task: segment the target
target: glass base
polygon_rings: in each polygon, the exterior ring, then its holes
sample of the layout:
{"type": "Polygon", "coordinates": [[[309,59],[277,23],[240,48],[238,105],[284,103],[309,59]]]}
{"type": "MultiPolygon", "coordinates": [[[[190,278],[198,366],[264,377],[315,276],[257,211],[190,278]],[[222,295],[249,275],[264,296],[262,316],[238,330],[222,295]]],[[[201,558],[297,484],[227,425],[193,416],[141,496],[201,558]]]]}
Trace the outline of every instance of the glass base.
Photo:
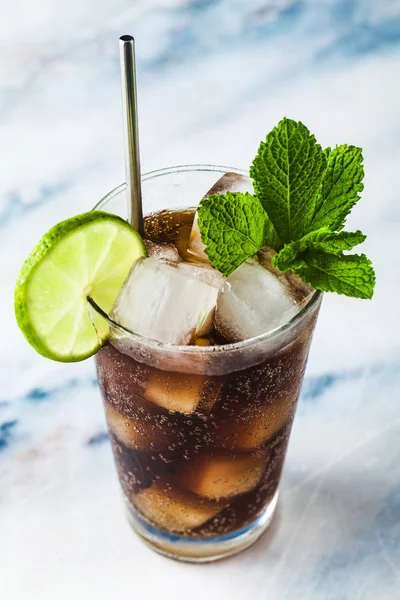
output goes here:
{"type": "Polygon", "coordinates": [[[128,519],[135,532],[154,550],[160,554],[179,561],[195,563],[203,563],[215,561],[238,553],[246,549],[255,543],[268,528],[272,520],[278,500],[279,492],[278,490],[261,515],[249,525],[229,534],[210,538],[198,539],[169,534],[152,526],[142,519],[138,514],[128,507],[128,519]]]}

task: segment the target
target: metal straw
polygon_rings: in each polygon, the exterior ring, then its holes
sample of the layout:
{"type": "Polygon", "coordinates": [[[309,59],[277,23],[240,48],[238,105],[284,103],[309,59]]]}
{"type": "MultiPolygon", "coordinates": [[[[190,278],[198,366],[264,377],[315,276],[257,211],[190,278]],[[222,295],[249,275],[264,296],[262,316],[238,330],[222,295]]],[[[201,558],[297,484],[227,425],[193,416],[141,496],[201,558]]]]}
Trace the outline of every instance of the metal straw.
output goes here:
{"type": "Polygon", "coordinates": [[[144,234],[141,191],[141,182],[138,125],[137,94],[134,37],[129,35],[122,35],[119,42],[120,48],[120,57],[122,92],[123,123],[124,133],[126,178],[127,188],[128,212],[128,219],[131,225],[142,235],[144,234]]]}

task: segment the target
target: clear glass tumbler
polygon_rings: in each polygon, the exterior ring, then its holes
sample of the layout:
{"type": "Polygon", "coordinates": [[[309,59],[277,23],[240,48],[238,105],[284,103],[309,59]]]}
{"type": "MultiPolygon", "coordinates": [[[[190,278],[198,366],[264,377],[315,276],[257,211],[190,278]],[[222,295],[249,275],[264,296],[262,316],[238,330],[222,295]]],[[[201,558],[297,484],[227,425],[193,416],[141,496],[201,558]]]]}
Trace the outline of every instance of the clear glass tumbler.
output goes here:
{"type": "MultiPolygon", "coordinates": [[[[194,562],[207,562],[237,553],[255,542],[270,524],[277,502],[279,484],[293,419],[306,365],[312,335],[321,302],[321,294],[314,292],[300,312],[279,328],[260,336],[239,343],[217,346],[169,346],[142,337],[126,330],[104,315],[111,333],[109,342],[96,356],[97,373],[115,460],[130,522],[134,530],[156,551],[177,559],[194,562]]],[[[246,173],[227,167],[202,165],[177,167],[153,172],[143,176],[143,205],[147,213],[195,206],[221,175],[227,172],[246,173]]],[[[95,207],[127,218],[125,185],[120,185],[95,207]]]]}

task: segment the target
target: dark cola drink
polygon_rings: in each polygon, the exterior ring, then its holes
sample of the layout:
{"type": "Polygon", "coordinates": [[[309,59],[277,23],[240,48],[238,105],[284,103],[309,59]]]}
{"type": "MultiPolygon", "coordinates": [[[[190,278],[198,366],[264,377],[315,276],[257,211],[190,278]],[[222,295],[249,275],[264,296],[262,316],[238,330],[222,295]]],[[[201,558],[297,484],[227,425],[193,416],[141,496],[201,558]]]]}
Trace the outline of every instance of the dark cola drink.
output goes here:
{"type": "MultiPolygon", "coordinates": [[[[223,540],[237,532],[240,536],[255,522],[270,519],[276,501],[278,488],[319,304],[313,300],[309,289],[289,275],[284,283],[304,307],[296,322],[268,339],[249,340],[243,345],[230,343],[221,331],[213,330],[191,342],[191,352],[169,356],[170,350],[156,347],[145,350],[121,345],[118,341],[107,344],[96,356],[97,370],[114,455],[122,488],[135,529],[160,551],[189,560],[208,560],[213,553],[202,548],[201,541],[223,540]],[[184,544],[181,548],[172,548],[171,535],[184,544]],[[189,542],[196,542],[201,545],[194,551],[189,542]]],[[[193,210],[159,212],[146,219],[146,235],[149,252],[162,260],[192,260],[188,248],[195,214],[193,210]]],[[[259,260],[272,272],[270,257],[266,252],[259,260]]],[[[222,548],[214,553],[214,557],[230,554],[222,548]]]]}

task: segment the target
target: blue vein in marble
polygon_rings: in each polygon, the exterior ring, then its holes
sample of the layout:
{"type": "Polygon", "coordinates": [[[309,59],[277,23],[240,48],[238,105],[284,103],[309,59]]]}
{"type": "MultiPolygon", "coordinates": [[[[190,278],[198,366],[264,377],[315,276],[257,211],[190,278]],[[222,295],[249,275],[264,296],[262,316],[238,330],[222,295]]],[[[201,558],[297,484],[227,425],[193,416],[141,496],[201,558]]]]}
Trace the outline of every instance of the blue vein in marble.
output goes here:
{"type": "MultiPolygon", "coordinates": [[[[269,38],[273,38],[286,33],[299,21],[305,9],[304,2],[297,0],[279,10],[271,9],[270,12],[276,14],[276,18],[264,18],[259,11],[246,10],[246,5],[235,8],[232,13],[231,0],[214,0],[205,2],[193,2],[178,8],[164,9],[166,14],[172,10],[177,18],[186,16],[186,24],[182,27],[171,31],[170,39],[160,51],[156,57],[142,62],[145,69],[156,70],[171,65],[171,62],[187,63],[195,59],[203,59],[205,55],[217,54],[235,48],[247,47],[269,38]],[[238,27],[227,27],[224,15],[231,10],[231,20],[237,20],[238,27]]],[[[147,18],[151,18],[153,11],[149,11],[147,18]]],[[[158,14],[161,9],[157,7],[158,14]]]]}
{"type": "Polygon", "coordinates": [[[69,180],[58,182],[58,183],[43,185],[40,190],[35,192],[36,199],[28,203],[24,202],[19,192],[13,191],[6,194],[2,209],[0,212],[0,227],[3,227],[11,221],[20,217],[23,212],[25,214],[50,201],[54,195],[67,191],[73,186],[73,182],[69,180]]]}
{"type": "Polygon", "coordinates": [[[301,400],[307,401],[316,399],[323,395],[327,390],[343,379],[350,379],[350,374],[330,373],[319,376],[309,377],[304,380],[304,382],[301,393],[301,400]]]}
{"type": "MultiPolygon", "coordinates": [[[[370,494],[367,498],[364,491],[359,504],[355,507],[346,509],[343,499],[343,494],[338,496],[338,504],[327,503],[326,521],[334,516],[339,530],[345,530],[350,521],[355,532],[349,537],[347,544],[343,544],[334,554],[330,553],[318,563],[317,571],[313,580],[317,581],[319,593],[328,592],[335,588],[338,576],[343,590],[358,591],[368,569],[376,569],[377,561],[387,563],[387,568],[384,589],[394,593],[390,596],[385,594],[381,588],[383,598],[398,598],[398,567],[400,532],[400,487],[395,487],[384,496],[379,494],[379,486],[373,486],[370,490],[370,494]],[[351,565],[350,571],[347,565],[351,565]],[[384,507],[379,511],[380,506],[384,507]]],[[[359,493],[359,489],[355,490],[354,483],[348,487],[347,494],[359,493]]],[[[347,593],[339,597],[344,600],[353,600],[355,595],[347,593]]]]}
{"type": "Polygon", "coordinates": [[[72,378],[61,385],[50,388],[45,388],[41,387],[33,388],[23,396],[20,399],[33,403],[40,403],[44,401],[53,401],[57,394],[63,391],[68,391],[77,387],[88,384],[94,387],[97,387],[97,382],[96,378],[84,379],[72,378]]]}
{"type": "Polygon", "coordinates": [[[28,401],[39,402],[48,399],[48,398],[52,392],[47,391],[42,388],[34,388],[27,394],[26,398],[28,401]]]}
{"type": "Polygon", "coordinates": [[[157,54],[150,59],[139,60],[145,70],[162,69],[177,63],[185,63],[232,50],[273,42],[277,38],[290,35],[292,39],[300,37],[300,42],[304,43],[304,31],[305,25],[307,30],[307,44],[314,44],[314,51],[311,55],[311,61],[343,56],[354,58],[361,54],[367,54],[399,45],[400,39],[400,15],[394,15],[375,21],[363,5],[363,0],[342,0],[325,4],[322,8],[316,3],[307,4],[301,0],[295,0],[283,6],[268,6],[254,7],[247,3],[232,5],[231,0],[208,0],[204,2],[190,2],[178,7],[151,9],[141,17],[144,23],[151,21],[155,15],[173,16],[179,26],[170,25],[169,38],[165,44],[161,45],[157,54]],[[326,43],[325,39],[332,40],[332,35],[321,37],[321,30],[334,34],[333,41],[326,43]]]}
{"type": "Polygon", "coordinates": [[[105,431],[100,431],[89,438],[87,442],[87,445],[91,446],[98,445],[103,443],[108,442],[109,437],[107,432],[105,431]]]}
{"type": "Polygon", "coordinates": [[[366,24],[356,27],[347,27],[345,31],[331,44],[317,52],[315,56],[316,62],[324,62],[328,58],[336,56],[346,58],[346,59],[375,52],[399,45],[400,41],[400,18],[394,18],[374,25],[366,24]]]}
{"type": "Polygon", "coordinates": [[[394,362],[389,364],[379,364],[352,370],[345,372],[337,372],[327,373],[317,376],[306,377],[303,384],[300,397],[300,401],[306,401],[315,400],[319,398],[329,389],[333,387],[338,383],[344,381],[353,381],[367,376],[372,377],[383,375],[386,377],[392,376],[397,377],[400,372],[400,362],[394,362]]]}
{"type": "Polygon", "coordinates": [[[400,487],[396,487],[381,503],[382,508],[375,518],[378,531],[385,531],[384,539],[386,548],[390,548],[399,551],[400,549],[400,521],[399,517],[400,513],[400,487]]]}
{"type": "Polygon", "coordinates": [[[0,424],[0,452],[4,450],[8,445],[10,441],[14,435],[14,430],[18,422],[16,419],[11,421],[6,421],[0,424]]]}
{"type": "Polygon", "coordinates": [[[32,192],[33,197],[31,201],[25,202],[21,194],[17,190],[12,190],[5,194],[4,199],[0,204],[0,228],[3,228],[11,222],[21,218],[21,215],[25,215],[50,202],[53,202],[56,196],[71,191],[74,187],[81,179],[82,175],[86,175],[90,172],[95,171],[99,167],[99,163],[95,162],[90,162],[77,169],[72,173],[67,173],[63,179],[59,181],[42,184],[39,189],[32,192]]]}

